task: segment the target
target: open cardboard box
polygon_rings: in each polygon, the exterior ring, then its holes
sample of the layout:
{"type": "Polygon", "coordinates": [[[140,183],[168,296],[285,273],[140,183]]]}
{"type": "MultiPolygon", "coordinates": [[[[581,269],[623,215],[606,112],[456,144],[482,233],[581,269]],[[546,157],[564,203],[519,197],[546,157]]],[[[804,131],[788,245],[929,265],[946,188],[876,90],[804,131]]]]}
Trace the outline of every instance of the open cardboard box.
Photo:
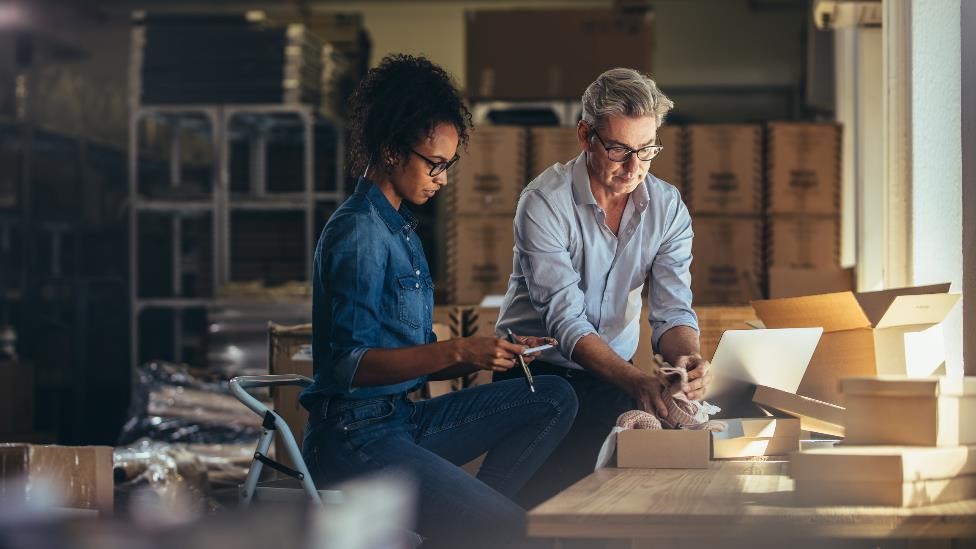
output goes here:
{"type": "Polygon", "coordinates": [[[728,424],[725,432],[717,432],[702,430],[664,430],[632,429],[621,431],[617,436],[617,466],[623,468],[707,468],[711,459],[726,459],[789,454],[799,449],[800,422],[791,418],[745,418],[724,420],[728,424]]]}
{"type": "Polygon", "coordinates": [[[922,377],[936,374],[945,363],[944,338],[940,323],[960,298],[959,294],[947,294],[950,284],[945,284],[862,293],[844,292],[801,297],[755,301],[751,304],[766,328],[824,327],[824,334],[796,393],[828,403],[843,404],[843,397],[838,388],[840,379],[844,377],[892,374],[922,377]]]}

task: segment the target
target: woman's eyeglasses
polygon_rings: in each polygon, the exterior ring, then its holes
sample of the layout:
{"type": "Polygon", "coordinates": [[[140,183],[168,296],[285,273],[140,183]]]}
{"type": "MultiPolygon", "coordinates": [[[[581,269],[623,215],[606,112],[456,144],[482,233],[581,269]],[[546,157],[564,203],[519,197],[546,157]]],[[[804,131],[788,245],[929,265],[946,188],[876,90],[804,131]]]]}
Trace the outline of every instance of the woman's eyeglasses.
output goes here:
{"type": "Polygon", "coordinates": [[[433,177],[442,173],[453,166],[460,158],[459,154],[455,154],[453,158],[448,161],[435,161],[412,149],[411,152],[421,158],[429,164],[431,168],[429,172],[429,176],[433,177]]]}

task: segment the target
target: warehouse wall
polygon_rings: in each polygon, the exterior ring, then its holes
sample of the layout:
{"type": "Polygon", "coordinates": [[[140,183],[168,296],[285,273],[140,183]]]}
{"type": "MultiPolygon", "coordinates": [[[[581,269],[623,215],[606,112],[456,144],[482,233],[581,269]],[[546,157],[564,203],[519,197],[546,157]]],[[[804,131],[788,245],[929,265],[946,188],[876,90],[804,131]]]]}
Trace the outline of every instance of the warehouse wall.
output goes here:
{"type": "MultiPolygon", "coordinates": [[[[750,85],[796,85],[800,79],[805,44],[803,34],[808,11],[803,6],[752,10],[748,0],[661,0],[654,3],[656,43],[654,54],[655,77],[664,85],[681,86],[750,85]]],[[[495,2],[461,1],[448,3],[435,1],[403,2],[392,0],[368,2],[338,2],[316,7],[316,11],[361,11],[374,43],[373,63],[392,52],[425,53],[456,76],[461,85],[465,85],[464,11],[478,9],[571,8],[608,7],[614,4],[609,0],[528,0],[520,2],[495,2]]]]}
{"type": "MultiPolygon", "coordinates": [[[[962,291],[962,228],[961,67],[960,0],[946,0],[934,2],[916,0],[911,3],[912,133],[912,195],[911,244],[912,278],[915,285],[951,281],[953,291],[962,291]]],[[[947,346],[947,364],[949,371],[959,373],[962,369],[962,306],[957,306],[944,322],[947,346]]]]}

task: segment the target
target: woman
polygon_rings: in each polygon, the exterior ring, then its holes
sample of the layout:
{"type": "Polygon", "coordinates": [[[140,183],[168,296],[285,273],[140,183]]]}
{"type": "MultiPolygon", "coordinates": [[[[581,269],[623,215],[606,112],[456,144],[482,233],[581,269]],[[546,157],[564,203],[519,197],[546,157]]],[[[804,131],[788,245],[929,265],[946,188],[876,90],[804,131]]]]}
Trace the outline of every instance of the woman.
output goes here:
{"type": "Polygon", "coordinates": [[[494,546],[525,536],[525,512],[510,500],[563,438],[575,416],[577,402],[569,383],[555,376],[537,377],[533,393],[522,379],[485,385],[415,403],[405,396],[429,379],[446,379],[481,370],[506,371],[514,366],[517,354],[546,340],[522,337],[520,345],[495,337],[469,337],[436,343],[432,331],[433,285],[423,249],[415,231],[416,221],[404,204],[425,204],[447,183],[446,170],[458,161],[458,146],[467,142],[470,115],[447,73],[424,58],[399,55],[388,57],[368,73],[351,100],[351,170],[360,177],[353,195],[331,216],[318,241],[313,266],[313,351],[315,383],[302,394],[302,404],[311,412],[302,451],[317,483],[334,482],[376,470],[393,469],[407,471],[419,484],[419,531],[427,546],[481,543],[494,546]],[[488,452],[476,479],[457,467],[488,452]]]}

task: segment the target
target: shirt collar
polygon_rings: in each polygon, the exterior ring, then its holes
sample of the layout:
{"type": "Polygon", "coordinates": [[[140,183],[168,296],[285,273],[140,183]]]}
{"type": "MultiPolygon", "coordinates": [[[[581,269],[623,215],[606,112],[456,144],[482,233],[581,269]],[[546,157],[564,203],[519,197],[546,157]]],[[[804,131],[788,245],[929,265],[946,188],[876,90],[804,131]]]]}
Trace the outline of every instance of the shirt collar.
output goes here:
{"type": "MultiPolygon", "coordinates": [[[[572,170],[572,181],[574,201],[577,205],[582,205],[589,204],[598,205],[593,195],[586,166],[585,151],[575,159],[572,170]]],[[[648,174],[640,185],[630,194],[630,198],[634,205],[637,211],[641,212],[645,211],[649,204],[650,198],[647,186],[651,174],[648,174]]]]}
{"type": "Polygon", "coordinates": [[[400,209],[396,210],[376,184],[364,177],[360,177],[357,183],[355,192],[364,195],[377,211],[380,217],[392,232],[408,233],[416,228],[418,222],[414,215],[401,203],[400,209]]]}
{"type": "Polygon", "coordinates": [[[575,159],[572,170],[572,181],[574,202],[578,205],[593,204],[597,204],[590,185],[589,176],[586,167],[586,163],[585,152],[583,152],[575,159]]]}

